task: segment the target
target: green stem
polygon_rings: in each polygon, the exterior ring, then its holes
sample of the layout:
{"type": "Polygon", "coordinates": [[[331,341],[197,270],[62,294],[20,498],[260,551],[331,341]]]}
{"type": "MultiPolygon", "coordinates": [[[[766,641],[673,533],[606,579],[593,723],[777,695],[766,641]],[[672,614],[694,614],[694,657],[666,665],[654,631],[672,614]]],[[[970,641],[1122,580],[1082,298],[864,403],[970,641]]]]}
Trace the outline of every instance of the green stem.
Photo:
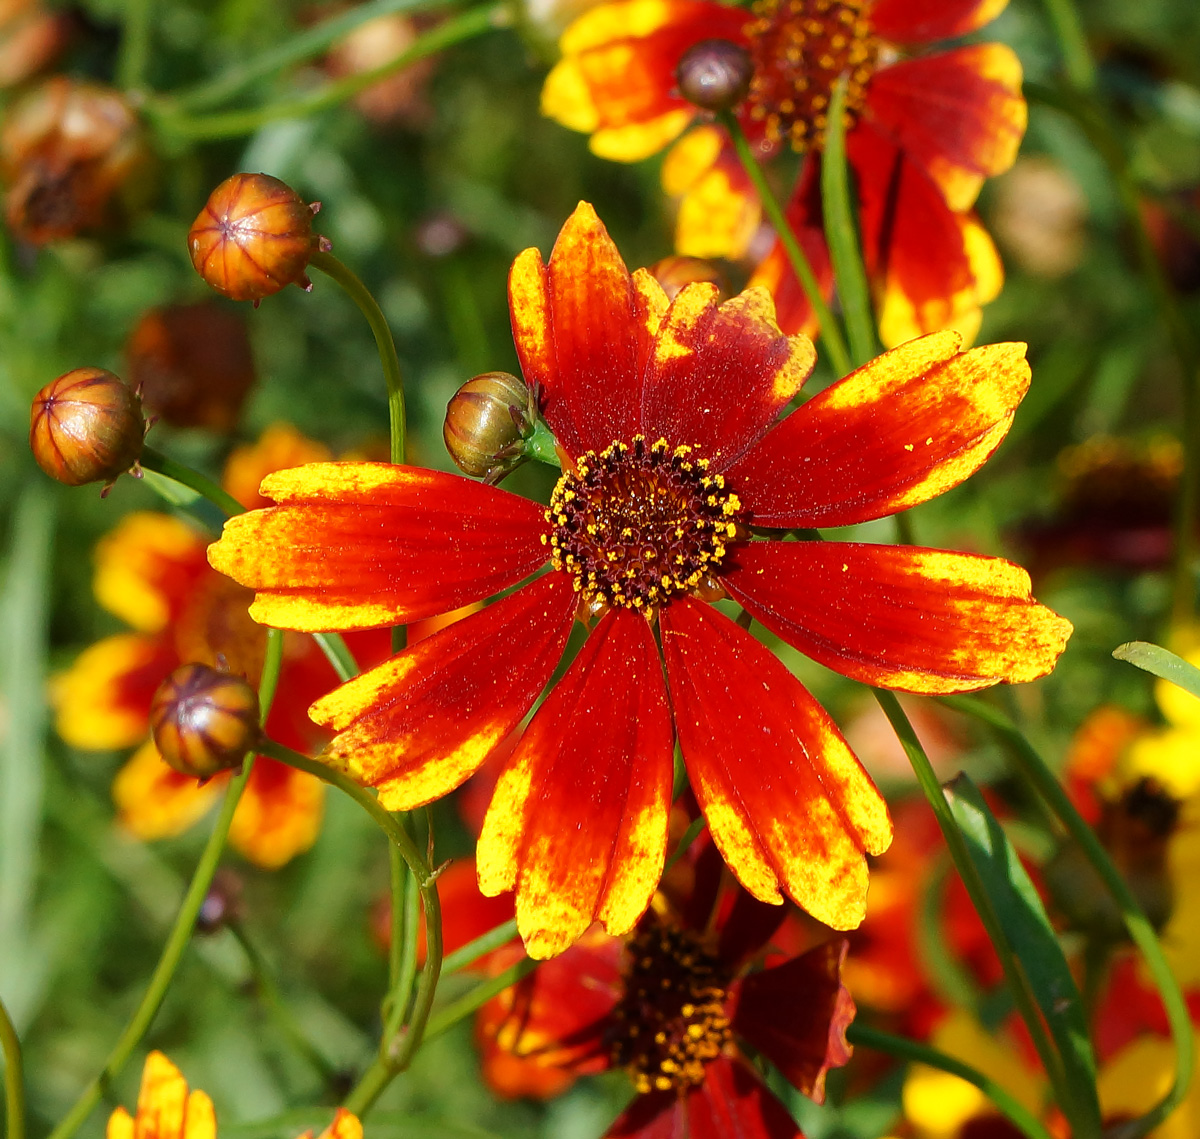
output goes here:
{"type": "Polygon", "coordinates": [[[1087,825],[1050,769],[1014,722],[998,710],[974,697],[944,697],[942,703],[987,725],[1005,740],[1022,774],[1029,779],[1091,863],[1119,907],[1129,936],[1142,954],[1165,1010],[1175,1049],[1174,1083],[1164,1098],[1147,1114],[1125,1125],[1120,1132],[1122,1139],[1134,1139],[1153,1130],[1185,1099],[1192,1077],[1195,1052],[1194,1032],[1186,1002],[1152,926],[1093,830],[1087,825]]]}
{"type": "Polygon", "coordinates": [[[140,465],[190,489],[217,507],[228,517],[243,513],[245,508],[218,485],[201,474],[148,446],[144,446],[139,461],[140,465]]]}
{"type": "Polygon", "coordinates": [[[116,73],[118,86],[127,91],[143,86],[146,66],[150,53],[150,22],[153,0],[123,0],[124,24],[116,73]]]}
{"type": "Polygon", "coordinates": [[[920,786],[934,813],[948,850],[999,959],[1010,990],[1062,1108],[1068,1112],[1073,1100],[1060,1059],[1049,1037],[1021,964],[1015,957],[998,919],[932,766],[911,724],[892,691],[873,689],[876,698],[892,726],[912,766],[920,786]]]}
{"type": "Polygon", "coordinates": [[[426,1039],[432,1039],[444,1033],[475,1011],[492,998],[530,974],[542,963],[538,960],[526,957],[494,977],[476,986],[463,996],[447,1005],[430,1019],[426,1032],[426,1039]]]}
{"type": "MultiPolygon", "coordinates": [[[[389,843],[389,870],[391,909],[389,917],[389,934],[390,938],[388,959],[389,971],[389,993],[397,989],[403,966],[403,949],[406,935],[407,901],[407,887],[410,880],[404,861],[395,845],[389,843]]],[[[388,1009],[384,1009],[384,1023],[388,1021],[388,1009]]]]}
{"type": "Polygon", "coordinates": [[[844,74],[835,84],[831,94],[825,145],[821,163],[821,191],[825,238],[829,250],[854,365],[861,366],[876,356],[877,346],[869,288],[859,244],[845,148],[846,78],[844,74]]]}
{"type": "Polygon", "coordinates": [[[557,449],[555,436],[541,419],[535,419],[532,433],[522,441],[523,452],[527,457],[557,468],[561,468],[561,459],[557,449]]]}
{"type": "Polygon", "coordinates": [[[945,1053],[905,1038],[889,1034],[856,1022],[847,1029],[847,1037],[851,1043],[886,1053],[913,1063],[920,1063],[956,1076],[972,1084],[987,1095],[1001,1113],[1028,1139],[1051,1139],[1050,1134],[1039,1120],[1004,1088],[982,1072],[945,1053]]]}
{"type": "Polygon", "coordinates": [[[340,635],[327,633],[313,633],[313,639],[324,654],[340,680],[344,682],[358,675],[359,671],[357,663],[340,635]]]}
{"type": "Polygon", "coordinates": [[[1059,43],[1067,76],[1072,86],[1081,91],[1092,91],[1096,82],[1096,68],[1076,8],[1071,0],[1045,0],[1046,9],[1059,43]]]}
{"type": "Polygon", "coordinates": [[[316,90],[292,99],[244,110],[194,117],[178,114],[177,110],[183,103],[162,102],[149,108],[157,116],[164,129],[192,140],[216,140],[252,134],[268,123],[284,119],[302,119],[343,103],[380,81],[422,59],[502,25],[507,10],[505,3],[492,3],[473,8],[432,28],[420,36],[406,51],[384,65],[325,85],[316,90]]]}
{"type": "Polygon", "coordinates": [[[25,1129],[25,1105],[22,1052],[19,1038],[4,1003],[0,1000],[0,1045],[5,1063],[6,1123],[6,1139],[24,1139],[25,1129]]]}
{"type": "Polygon", "coordinates": [[[731,112],[722,112],[717,117],[730,134],[739,158],[760,199],[763,209],[783,246],[790,264],[805,292],[818,323],[818,334],[833,367],[839,376],[847,374],[852,370],[851,358],[842,334],[823,296],[821,288],[776,196],[770,186],[736,117],[731,112]]]}
{"type": "Polygon", "coordinates": [[[443,969],[447,974],[454,973],[466,968],[487,953],[506,944],[517,936],[516,919],[510,919],[468,943],[444,958],[443,969]]]}
{"type": "Polygon", "coordinates": [[[399,820],[381,806],[371,793],[341,773],[270,739],[262,739],[257,750],[288,765],[309,773],[341,790],[366,810],[395,845],[416,882],[424,908],[426,932],[426,956],[412,1010],[406,1025],[390,1037],[385,1034],[379,1055],[345,1101],[345,1106],[361,1117],[373,1104],[393,1077],[409,1065],[422,1040],[442,967],[443,956],[441,918],[436,882],[426,862],[399,820]]]}
{"type": "Polygon", "coordinates": [[[222,74],[172,98],[171,106],[191,111],[219,105],[258,81],[323,53],[335,43],[363,24],[381,16],[433,7],[440,0],[375,0],[356,6],[293,37],[253,59],[236,64],[222,74]]]}

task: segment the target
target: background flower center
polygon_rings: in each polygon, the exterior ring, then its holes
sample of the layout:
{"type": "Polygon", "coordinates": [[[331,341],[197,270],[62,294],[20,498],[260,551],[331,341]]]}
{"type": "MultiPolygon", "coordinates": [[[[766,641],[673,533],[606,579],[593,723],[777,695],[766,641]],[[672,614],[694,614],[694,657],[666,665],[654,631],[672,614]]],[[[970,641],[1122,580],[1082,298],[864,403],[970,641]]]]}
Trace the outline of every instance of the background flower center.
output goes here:
{"type": "Polygon", "coordinates": [[[879,45],[864,11],[866,0],[759,0],[753,7],[754,18],[746,29],[754,64],[754,75],[747,101],[750,120],[759,125],[769,143],[777,145],[787,140],[797,152],[823,149],[832,87],[842,72],[848,73],[846,127],[851,126],[864,102],[866,85],[875,69],[879,45]]]}
{"type": "Polygon", "coordinates": [[[703,1082],[705,1064],[717,1058],[733,1039],[724,1007],[727,996],[728,975],[716,957],[704,950],[695,934],[684,929],[656,928],[639,934],[626,948],[630,959],[624,996],[612,1014],[615,1025],[609,1051],[614,1064],[629,1067],[639,1093],[686,1088],[703,1082]]]}
{"type": "Polygon", "coordinates": [[[615,442],[598,454],[589,451],[578,459],[576,471],[564,473],[552,496],[546,520],[554,526],[550,539],[554,567],[574,575],[576,587],[588,602],[650,610],[696,587],[725,555],[726,543],[737,536],[738,497],[727,490],[722,476],[707,474],[708,462],[687,446],[671,447],[663,438],[648,446],[643,436],[635,436],[631,443],[615,442]]]}

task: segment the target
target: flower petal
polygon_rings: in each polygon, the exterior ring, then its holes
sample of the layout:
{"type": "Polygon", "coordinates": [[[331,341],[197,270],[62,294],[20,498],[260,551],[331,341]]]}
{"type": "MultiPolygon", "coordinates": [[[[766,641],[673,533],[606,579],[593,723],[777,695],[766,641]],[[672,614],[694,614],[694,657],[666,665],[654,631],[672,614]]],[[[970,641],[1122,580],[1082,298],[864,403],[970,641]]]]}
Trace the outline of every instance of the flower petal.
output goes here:
{"type": "Polygon", "coordinates": [[[597,917],[614,936],[630,930],[650,903],[664,864],[673,769],[673,736],[657,646],[647,621],[630,609],[607,613],[533,719],[498,782],[477,847],[480,887],[486,896],[516,888],[518,926],[530,957],[545,958],[564,951],[597,917]]]}
{"type": "Polygon", "coordinates": [[[675,244],[677,252],[688,256],[738,259],[746,255],[761,223],[762,208],[748,177],[733,151],[727,134],[717,126],[705,125],[690,131],[672,147],[663,164],[661,179],[664,191],[670,196],[680,198],[676,219],[675,244]]]}
{"type": "Polygon", "coordinates": [[[738,547],[739,566],[722,576],[724,586],[757,620],[801,652],[828,667],[863,683],[928,694],[963,692],[997,683],[1034,680],[1052,670],[1072,630],[1071,624],[1032,598],[1028,573],[1004,559],[919,548],[819,542],[757,542],[738,547]]]}
{"type": "Polygon", "coordinates": [[[319,779],[265,756],[258,756],[234,815],[229,834],[231,844],[256,865],[269,869],[277,869],[313,845],[319,833],[323,816],[325,793],[324,786],[319,779]]]}
{"type": "Polygon", "coordinates": [[[891,842],[891,826],[886,805],[827,714],[769,649],[712,607],[688,598],[660,612],[664,656],[677,731],[692,787],[717,846],[741,883],[761,901],[778,902],[780,887],[815,918],[835,928],[856,928],[865,913],[867,874],[864,852],[879,853],[891,842]]]}
{"type": "Polygon", "coordinates": [[[673,444],[695,445],[715,470],[724,469],[766,432],[779,412],[795,395],[815,365],[816,353],[811,341],[805,336],[785,337],[775,323],[773,302],[765,289],[752,288],[718,306],[715,286],[706,283],[685,286],[674,299],[655,339],[645,394],[643,417],[646,434],[653,440],[661,436],[673,444]]]}
{"type": "Polygon", "coordinates": [[[490,595],[529,576],[546,561],[544,507],[518,496],[452,474],[381,463],[318,463],[273,474],[263,481],[262,491],[281,505],[229,518],[221,538],[208,549],[211,566],[258,592],[250,613],[261,624],[310,631],[359,629],[429,617],[490,595]]]}
{"type": "Polygon", "coordinates": [[[347,1109],[339,1107],[336,1111],[333,1119],[327,1128],[321,1132],[319,1139],[363,1139],[363,1127],[359,1118],[347,1109]]]}
{"type": "Polygon", "coordinates": [[[871,24],[876,34],[891,42],[903,44],[916,44],[962,36],[990,22],[1007,6],[1008,0],[876,0],[871,10],[871,24]]]}
{"type": "Polygon", "coordinates": [[[784,1106],[749,1067],[739,1059],[722,1056],[705,1066],[704,1083],[681,1094],[672,1089],[638,1096],[606,1133],[606,1139],[716,1139],[803,1139],[803,1135],[784,1106]]]}
{"type": "Polygon", "coordinates": [[[1018,57],[1006,44],[974,44],[939,54],[902,61],[876,72],[867,91],[867,107],[871,120],[911,158],[921,164],[939,186],[949,207],[957,213],[969,209],[974,203],[984,179],[1011,167],[1027,125],[1027,108],[1021,93],[1022,71],[1018,57]]]}
{"type": "Polygon", "coordinates": [[[174,836],[186,830],[211,809],[228,778],[223,774],[201,785],[196,779],[175,771],[163,760],[152,740],[146,740],[118,772],[113,781],[112,793],[120,824],[137,838],[148,841],[174,836]]]}
{"type": "Polygon", "coordinates": [[[133,1120],[121,1107],[110,1118],[107,1139],[216,1139],[215,1116],[211,1099],[202,1090],[189,1093],[186,1081],[176,1066],[160,1052],[152,1051],[146,1057],[138,1098],[136,1116],[133,1120]]]}
{"type": "Polygon", "coordinates": [[[222,488],[248,509],[269,506],[271,502],[259,494],[260,484],[266,476],[276,471],[300,466],[306,463],[331,460],[333,456],[328,447],[304,436],[291,425],[284,422],[277,422],[267,427],[256,442],[239,446],[234,449],[226,462],[222,478],[222,488]]]}
{"type": "Polygon", "coordinates": [[[552,572],[505,598],[417,643],[378,667],[355,678],[313,704],[311,718],[340,732],[325,751],[324,761],[364,785],[377,787],[384,808],[403,811],[429,803],[462,784],[519,723],[547,684],[562,655],[574,620],[578,600],[567,577],[552,572]]]}
{"type": "Polygon", "coordinates": [[[878,357],[806,402],[773,430],[739,462],[725,472],[756,525],[781,528],[842,526],[882,517],[933,498],[963,481],[983,464],[1007,434],[1016,408],[1028,389],[1030,374],[1023,343],[998,344],[960,353],[957,333],[942,332],[911,341],[878,357]]]}
{"type": "Polygon", "coordinates": [[[561,446],[574,458],[589,450],[599,451],[615,440],[629,440],[640,430],[641,376],[652,338],[667,306],[665,294],[649,274],[631,275],[607,231],[589,204],[581,202],[562,228],[547,266],[536,249],[527,249],[514,260],[509,279],[510,309],[515,342],[526,381],[539,394],[541,411],[561,446]]]}
{"type": "Polygon", "coordinates": [[[824,1087],[827,1070],[845,1065],[853,1054],[845,1033],[855,1014],[855,1002],[840,977],[848,946],[845,938],[824,943],[784,964],[747,975],[739,984],[733,1030],[770,1061],[792,1085],[818,1103],[824,1102],[824,1087]]]}

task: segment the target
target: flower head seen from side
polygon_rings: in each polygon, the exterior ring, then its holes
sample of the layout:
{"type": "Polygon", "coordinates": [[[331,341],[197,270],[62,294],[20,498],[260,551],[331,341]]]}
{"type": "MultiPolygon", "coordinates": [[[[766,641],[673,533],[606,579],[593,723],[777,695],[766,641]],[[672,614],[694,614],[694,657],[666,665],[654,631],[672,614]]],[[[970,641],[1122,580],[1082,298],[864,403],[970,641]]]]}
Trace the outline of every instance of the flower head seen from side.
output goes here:
{"type": "Polygon", "coordinates": [[[525,584],[316,702],[311,715],[337,732],[325,760],[378,792],[389,810],[426,804],[460,785],[516,729],[551,680],[578,617],[590,627],[583,648],[537,709],[500,775],[476,850],[483,893],[515,890],[519,928],[532,956],[560,953],[597,918],[614,934],[630,931],[649,903],[664,867],[675,741],[716,844],[743,886],[765,902],[788,896],[833,928],[854,928],[864,915],[868,854],[886,849],[892,833],[886,806],[826,712],[769,649],[711,602],[729,597],[772,633],[823,664],[862,682],[930,694],[1043,676],[1063,649],[1071,625],[1032,599],[1025,571],[1001,559],[923,549],[787,539],[785,530],[845,525],[888,515],[937,495],[974,472],[1001,441],[1029,379],[1020,344],[960,351],[953,332],[923,338],[867,364],[776,423],[814,365],[811,342],[779,333],[766,292],[753,289],[718,306],[712,284],[688,285],[670,303],[648,272],[630,274],[593,209],[582,203],[562,229],[548,265],[534,249],[519,255],[510,274],[510,310],[524,376],[565,459],[549,507],[459,476],[383,463],[315,464],[268,477],[261,490],[279,505],[230,520],[209,561],[257,594],[251,615],[270,625],[311,630],[364,628],[418,620],[525,584]]]}
{"type": "MultiPolygon", "coordinates": [[[[206,560],[207,537],[176,517],[145,511],[129,514],[97,545],[94,587],[99,604],[132,627],[89,646],[52,683],[58,732],[71,745],[85,749],[138,748],[114,780],[113,793],[122,825],[141,839],[153,840],[181,833],[208,811],[229,777],[223,773],[203,784],[166,766],[150,737],[149,713],[156,688],[178,666],[195,662],[223,668],[257,685],[263,662],[265,631],[247,617],[251,595],[211,569],[206,560]]],[[[235,814],[230,834],[232,844],[254,863],[275,868],[310,846],[319,832],[325,794],[319,781],[267,757],[258,758],[235,814]]],[[[335,685],[336,675],[312,640],[291,635],[285,640],[282,682],[266,726],[272,735],[289,746],[307,748],[322,737],[304,713],[309,702],[335,685]]],[[[226,475],[226,489],[252,505],[257,484],[269,470],[329,455],[325,449],[278,425],[266,431],[258,444],[233,453],[226,475]]],[[[386,652],[387,634],[374,634],[354,646],[372,664],[386,652]]]]}
{"type": "MultiPolygon", "coordinates": [[[[998,292],[1003,274],[994,245],[971,210],[983,181],[1012,165],[1027,122],[1019,60],[1005,44],[972,44],[930,53],[929,45],[973,31],[997,16],[1006,0],[876,0],[759,0],[750,11],[711,0],[615,0],[583,15],[562,35],[562,58],[546,79],[542,111],[566,126],[590,134],[592,151],[603,157],[634,162],[674,143],[663,168],[663,187],[679,200],[677,251],[701,257],[744,256],[761,222],[761,209],[723,128],[707,122],[688,130],[698,113],[681,95],[675,76],[682,56],[697,43],[718,38],[746,48],[755,69],[748,93],[735,110],[739,125],[762,158],[790,147],[806,159],[787,215],[820,281],[832,288],[829,259],[822,231],[819,175],[833,84],[847,74],[846,149],[858,188],[864,260],[875,292],[883,341],[892,346],[925,332],[956,326],[969,335],[978,329],[980,307],[998,292]]],[[[753,280],[772,289],[783,329],[813,331],[812,312],[778,241],[753,280]]]]}

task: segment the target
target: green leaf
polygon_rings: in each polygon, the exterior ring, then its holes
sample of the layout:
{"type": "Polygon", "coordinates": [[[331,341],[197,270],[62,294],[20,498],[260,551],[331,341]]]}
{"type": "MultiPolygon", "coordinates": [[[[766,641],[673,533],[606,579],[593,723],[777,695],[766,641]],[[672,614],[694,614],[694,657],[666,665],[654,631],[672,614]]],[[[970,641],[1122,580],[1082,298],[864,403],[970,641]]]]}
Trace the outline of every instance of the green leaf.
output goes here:
{"type": "Polygon", "coordinates": [[[1113,650],[1112,657],[1126,661],[1185,690],[1200,699],[1200,670],[1167,649],[1151,643],[1136,641],[1126,643],[1113,650]]]}
{"type": "Polygon", "coordinates": [[[969,854],[979,874],[1018,966],[1024,973],[1062,1061],[1065,1084],[1074,1102],[1059,1104],[1072,1122],[1074,1134],[1100,1134],[1100,1109],[1096,1094],[1096,1064],[1088,1033],[1082,1001],[1038,893],[999,824],[970,778],[962,773],[945,786],[946,799],[966,841],[969,854]]]}

